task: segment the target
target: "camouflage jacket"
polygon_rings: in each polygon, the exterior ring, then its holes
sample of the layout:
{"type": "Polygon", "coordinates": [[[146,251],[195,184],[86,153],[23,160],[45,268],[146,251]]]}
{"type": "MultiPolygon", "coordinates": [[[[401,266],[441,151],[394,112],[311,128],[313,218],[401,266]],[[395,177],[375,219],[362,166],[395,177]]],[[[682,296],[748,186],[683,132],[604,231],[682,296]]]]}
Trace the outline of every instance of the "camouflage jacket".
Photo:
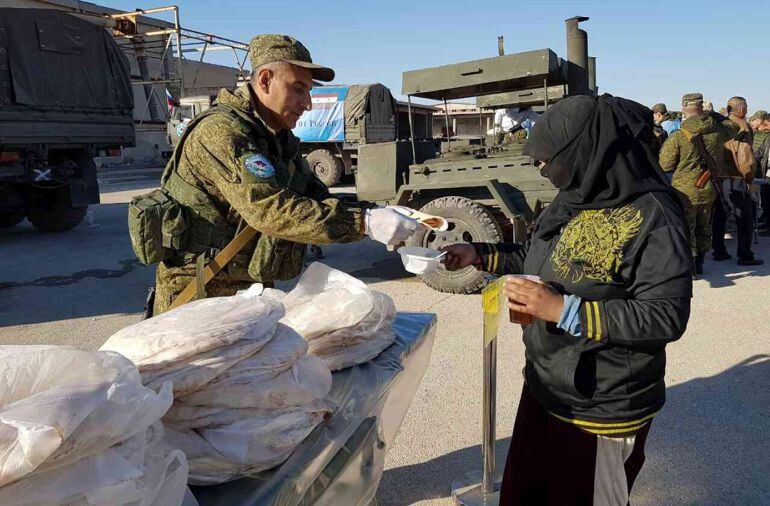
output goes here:
{"type": "Polygon", "coordinates": [[[692,204],[707,204],[713,202],[716,195],[711,182],[707,183],[704,188],[697,188],[695,184],[703,168],[698,155],[696,148],[681,130],[685,129],[692,134],[702,134],[706,149],[718,163],[724,163],[726,151],[723,144],[729,139],[728,134],[722,126],[717,123],[713,117],[705,115],[701,117],[690,117],[683,122],[680,129],[670,135],[662,147],[659,156],[660,165],[665,172],[673,172],[672,185],[679,191],[687,196],[692,204]]]}
{"type": "MultiPolygon", "coordinates": [[[[289,131],[274,133],[257,114],[250,87],[245,86],[232,93],[224,89],[220,91],[214,109],[197,123],[178,147],[181,151],[173,180],[183,183],[164,186],[175,199],[187,206],[196,217],[213,214],[222,218],[215,225],[234,229],[242,220],[258,231],[258,236],[213,280],[213,286],[231,281],[270,282],[296,277],[301,271],[307,244],[320,244],[361,240],[364,236],[363,210],[346,205],[331,195],[326,187],[314,176],[298,151],[300,141],[289,131]],[[215,206],[217,212],[204,213],[194,207],[202,205],[215,206]],[[189,194],[184,195],[186,185],[193,187],[189,194]],[[206,196],[207,204],[201,204],[201,195],[206,196]]],[[[194,255],[183,254],[173,261],[163,262],[159,268],[158,283],[174,278],[195,276],[194,255]]]]}

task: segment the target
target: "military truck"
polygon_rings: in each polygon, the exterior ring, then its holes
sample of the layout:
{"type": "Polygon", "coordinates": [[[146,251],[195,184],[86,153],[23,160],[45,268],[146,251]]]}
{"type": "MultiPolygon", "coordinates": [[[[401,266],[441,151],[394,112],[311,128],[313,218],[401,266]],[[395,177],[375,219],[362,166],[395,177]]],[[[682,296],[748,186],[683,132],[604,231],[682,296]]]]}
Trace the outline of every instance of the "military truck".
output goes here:
{"type": "Polygon", "coordinates": [[[392,141],[396,141],[397,131],[397,105],[389,89],[381,84],[347,86],[339,85],[313,87],[311,93],[313,108],[302,116],[293,131],[302,141],[300,149],[315,174],[329,187],[336,185],[344,175],[353,174],[357,166],[359,147],[367,144],[392,141]]]}
{"type": "Polygon", "coordinates": [[[74,228],[84,219],[88,205],[100,202],[94,158],[97,153],[134,144],[133,99],[128,62],[109,33],[96,25],[62,11],[43,9],[0,8],[0,227],[14,226],[26,217],[38,230],[59,231],[74,228]]]}
{"type": "Polygon", "coordinates": [[[194,117],[210,108],[217,96],[205,95],[199,95],[197,96],[183,97],[179,99],[178,103],[173,106],[169,120],[167,123],[167,133],[169,145],[173,148],[175,148],[187,127],[194,117]]]}
{"type": "MultiPolygon", "coordinates": [[[[409,244],[436,249],[448,244],[474,242],[525,241],[532,220],[554,199],[557,191],[537,170],[532,159],[522,154],[523,143],[456,147],[438,155],[432,142],[416,142],[413,137],[411,143],[395,142],[363,145],[359,149],[359,165],[356,174],[356,191],[359,200],[387,204],[404,205],[447,218],[449,229],[444,232],[424,230],[412,237],[409,244]]],[[[573,94],[591,94],[588,77],[587,34],[577,25],[589,18],[578,17],[567,20],[568,61],[561,59],[550,48],[406,72],[402,76],[402,94],[407,96],[409,105],[413,97],[444,101],[472,97],[493,97],[501,107],[524,107],[538,101],[545,106],[560,98],[573,94]]],[[[455,293],[471,293],[481,288],[486,281],[483,274],[471,267],[453,273],[444,269],[422,276],[424,282],[437,290],[455,293]]]]}

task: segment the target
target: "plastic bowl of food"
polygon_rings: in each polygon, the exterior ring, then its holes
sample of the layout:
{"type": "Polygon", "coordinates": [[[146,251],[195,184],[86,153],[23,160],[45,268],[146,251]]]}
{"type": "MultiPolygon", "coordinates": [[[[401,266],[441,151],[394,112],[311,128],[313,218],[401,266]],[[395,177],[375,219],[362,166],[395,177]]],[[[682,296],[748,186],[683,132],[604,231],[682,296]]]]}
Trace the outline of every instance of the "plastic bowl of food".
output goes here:
{"type": "Polygon", "coordinates": [[[444,257],[445,253],[432,249],[420,247],[403,247],[398,250],[401,257],[404,267],[408,272],[419,275],[428,274],[436,271],[441,263],[440,260],[444,257]]]}

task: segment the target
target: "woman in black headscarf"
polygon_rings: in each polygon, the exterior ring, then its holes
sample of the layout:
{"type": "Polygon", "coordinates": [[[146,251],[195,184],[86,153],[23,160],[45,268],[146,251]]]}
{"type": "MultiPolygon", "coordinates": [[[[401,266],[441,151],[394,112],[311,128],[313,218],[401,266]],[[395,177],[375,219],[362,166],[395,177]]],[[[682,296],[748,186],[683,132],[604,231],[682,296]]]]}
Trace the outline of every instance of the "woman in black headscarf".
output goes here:
{"type": "Polygon", "coordinates": [[[448,246],[445,266],[452,271],[472,265],[494,274],[524,274],[538,276],[541,282],[519,278],[507,278],[504,290],[511,310],[534,316],[534,322],[523,327],[526,361],[525,380],[504,475],[500,504],[627,504],[630,489],[644,461],[644,443],[653,418],[665,402],[665,345],[683,335],[689,316],[691,292],[691,257],[679,201],[658,165],[653,148],[652,111],[630,100],[604,95],[600,97],[575,96],[562,101],[550,108],[536,124],[524,150],[560,192],[541,215],[527,245],[480,243],[448,246]]]}

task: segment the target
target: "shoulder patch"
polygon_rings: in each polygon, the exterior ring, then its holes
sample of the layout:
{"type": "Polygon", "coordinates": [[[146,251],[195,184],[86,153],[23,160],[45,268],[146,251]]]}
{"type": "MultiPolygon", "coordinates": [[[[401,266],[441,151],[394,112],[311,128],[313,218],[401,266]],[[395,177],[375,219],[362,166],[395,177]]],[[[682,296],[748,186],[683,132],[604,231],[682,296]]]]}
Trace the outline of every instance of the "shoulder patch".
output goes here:
{"type": "Polygon", "coordinates": [[[247,171],[259,178],[264,179],[268,179],[275,176],[275,170],[268,158],[263,155],[252,155],[245,159],[244,164],[247,171]]]}

